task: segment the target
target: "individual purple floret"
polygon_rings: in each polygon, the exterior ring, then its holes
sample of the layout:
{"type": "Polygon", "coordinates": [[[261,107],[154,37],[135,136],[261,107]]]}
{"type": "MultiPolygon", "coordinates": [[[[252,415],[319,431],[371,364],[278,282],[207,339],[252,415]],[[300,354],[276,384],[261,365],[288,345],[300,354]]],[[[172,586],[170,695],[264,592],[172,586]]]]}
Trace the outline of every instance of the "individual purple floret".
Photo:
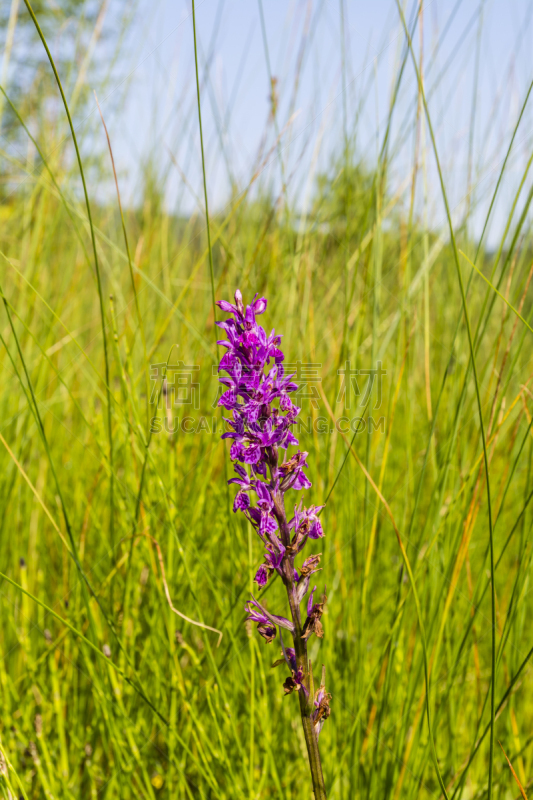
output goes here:
{"type": "Polygon", "coordinates": [[[249,615],[246,619],[258,622],[258,631],[268,642],[272,641],[276,634],[276,625],[281,626],[291,631],[294,631],[294,625],[290,621],[283,617],[269,614],[267,610],[257,602],[254,597],[246,603],[245,608],[249,615]]]}
{"type": "Polygon", "coordinates": [[[314,602],[315,586],[308,599],[306,619],[302,624],[300,605],[309,591],[310,576],[319,571],[320,554],[309,555],[298,568],[294,563],[307,543],[325,537],[319,516],[323,506],[304,506],[302,500],[295,506],[293,519],[286,518],[285,495],[288,491],[303,491],[312,487],[306,474],[308,453],[298,450],[289,457],[286,450],[299,444],[292,430],[300,410],[290,397],[299,389],[283,366],[284,354],[280,348],[281,337],[272,331],[269,337],[255,319],[266,311],[267,300],[256,295],[250,305],[244,306],[241,293],[237,289],[234,304],[220,300],[217,305],[233,317],[217,323],[227,337],[217,343],[226,349],[219,365],[220,380],[225,389],[218,403],[230,414],[225,420],[230,428],[222,437],[232,440],[230,453],[237,475],[228,482],[238,487],[233,506],[234,512],[243,512],[265,546],[264,561],[254,577],[259,589],[263,589],[274,573],[280,576],[287,591],[292,621],[272,614],[253,597],[246,605],[248,619],[257,623],[259,632],[267,642],[273,641],[279,626],[283,657],[291,673],[283,685],[286,693],[297,691],[313,776],[316,797],[326,797],[318,752],[318,735],[329,712],[329,699],[324,686],[311,698],[312,677],[307,656],[307,641],[313,635],[323,637],[322,617],[326,598],[325,593],[320,602],[314,602]],[[295,649],[282,646],[281,627],[290,630],[295,649]]]}

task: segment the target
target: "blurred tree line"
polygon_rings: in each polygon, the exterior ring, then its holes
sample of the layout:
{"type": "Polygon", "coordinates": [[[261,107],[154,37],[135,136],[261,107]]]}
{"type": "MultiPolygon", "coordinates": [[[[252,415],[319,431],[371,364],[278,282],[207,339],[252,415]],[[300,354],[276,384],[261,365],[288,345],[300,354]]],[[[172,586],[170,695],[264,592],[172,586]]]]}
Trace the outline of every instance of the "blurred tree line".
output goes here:
{"type": "MultiPolygon", "coordinates": [[[[2,154],[0,170],[1,193],[8,193],[14,170],[19,172],[21,164],[30,160],[32,169],[39,167],[39,160],[9,100],[46,154],[52,143],[62,136],[66,119],[54,76],[47,55],[33,21],[23,0],[0,0],[0,40],[2,47],[0,66],[0,84],[8,99],[0,92],[0,145],[2,154]]],[[[94,106],[93,87],[102,90],[112,75],[117,78],[118,60],[138,4],[116,0],[112,3],[108,0],[29,0],[56,64],[76,127],[84,122],[90,107],[94,106]]]]}

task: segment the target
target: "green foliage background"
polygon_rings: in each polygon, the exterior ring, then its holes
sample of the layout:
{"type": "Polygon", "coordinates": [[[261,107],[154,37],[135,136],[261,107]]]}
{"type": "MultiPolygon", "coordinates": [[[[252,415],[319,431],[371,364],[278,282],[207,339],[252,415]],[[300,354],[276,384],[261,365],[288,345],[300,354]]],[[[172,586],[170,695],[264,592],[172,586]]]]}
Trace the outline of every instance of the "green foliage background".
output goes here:
{"type": "MultiPolygon", "coordinates": [[[[167,214],[159,181],[148,173],[140,207],[124,211],[131,265],[116,204],[92,202],[109,356],[113,456],[110,460],[102,331],[87,216],[70,145],[62,146],[44,163],[32,147],[25,162],[5,151],[4,203],[0,209],[1,286],[4,305],[1,327],[0,625],[0,782],[4,796],[63,798],[291,798],[312,796],[295,697],[283,697],[284,668],[269,668],[279,656],[278,642],[265,646],[245,620],[243,606],[262,555],[260,544],[242,518],[233,514],[228,449],[212,430],[217,383],[212,368],[217,359],[203,208],[187,219],[167,214]],[[200,408],[170,407],[151,366],[168,360],[199,366],[200,408]],[[167,600],[159,551],[173,608],[224,633],[222,638],[177,616],[167,600]],[[186,414],[194,417],[190,434],[174,424],[186,414]],[[15,192],[11,182],[14,167],[27,177],[15,192]],[[148,433],[156,415],[171,428],[148,433]]],[[[408,182],[399,193],[388,179],[390,142],[375,167],[361,162],[349,142],[316,181],[306,214],[271,195],[256,176],[211,222],[216,297],[230,299],[237,286],[248,299],[257,291],[269,299],[264,326],[282,333],[287,361],[320,364],[319,402],[302,402],[302,416],[316,423],[299,437],[309,457],[312,503],[326,502],[319,585],[329,587],[324,638],[310,647],[314,665],[326,664],[333,712],[319,739],[330,798],[430,798],[440,793],[429,750],[421,630],[395,527],[405,547],[421,603],[430,669],[430,711],[439,764],[450,798],[487,797],[489,762],[491,638],[488,502],[474,380],[449,231],[431,231],[411,204],[431,150],[416,150],[408,182]],[[369,369],[380,359],[385,370],[382,405],[367,412],[382,425],[355,435],[339,433],[334,420],[361,415],[360,398],[339,398],[339,368],[369,369]]],[[[532,780],[531,619],[532,362],[531,238],[526,192],[509,211],[508,228],[498,251],[488,252],[468,235],[468,217],[455,231],[459,248],[490,278],[490,288],[461,256],[487,442],[494,533],[496,618],[495,732],[525,789],[532,780]]],[[[520,792],[499,748],[494,755],[494,796],[515,797],[520,792]]],[[[43,116],[36,140],[55,131],[58,143],[68,132],[60,109],[52,121],[43,116]]],[[[96,176],[111,177],[107,151],[90,162],[90,192],[96,176]]],[[[276,582],[265,591],[269,607],[283,614],[285,594],[276,582]]],[[[4,103],[4,123],[19,137],[27,136],[11,107],[4,103]]],[[[423,124],[419,108],[412,130],[423,124]]]]}

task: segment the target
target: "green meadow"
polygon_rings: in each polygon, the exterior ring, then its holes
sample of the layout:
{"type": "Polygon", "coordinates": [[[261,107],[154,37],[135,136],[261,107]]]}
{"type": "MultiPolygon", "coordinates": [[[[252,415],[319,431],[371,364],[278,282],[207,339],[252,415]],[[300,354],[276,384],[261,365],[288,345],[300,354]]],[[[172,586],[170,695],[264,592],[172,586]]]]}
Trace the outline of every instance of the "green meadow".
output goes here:
{"type": "MultiPolygon", "coordinates": [[[[4,798],[236,798],[312,798],[312,791],[296,697],[284,695],[279,640],[266,645],[245,618],[244,606],[262,557],[261,543],[242,515],[233,514],[232,463],[220,408],[213,298],[231,300],[237,287],[249,303],[256,291],[269,302],[260,324],[283,335],[282,346],[301,386],[300,447],[309,453],[308,503],[324,504],[319,591],[328,586],[323,639],[312,642],[309,655],[317,670],[325,663],[332,713],[319,738],[328,798],[415,800],[442,796],[429,731],[447,796],[456,800],[525,797],[533,781],[532,611],[533,323],[530,158],[495,224],[495,211],[524,121],[521,96],[514,128],[482,197],[466,203],[461,218],[451,208],[438,229],[425,221],[429,202],[447,203],[447,170],[441,161],[418,51],[403,34],[377,155],[369,160],[358,151],[356,132],[348,131],[324,169],[317,168],[298,195],[284,164],[283,128],[272,91],[273,146],[260,152],[247,181],[206,219],[203,186],[195,187],[196,211],[177,215],[165,204],[165,174],[147,165],[138,203],[119,203],[105,131],[96,113],[88,157],[78,130],[90,216],[64,103],[42,43],[43,60],[29,89],[2,96],[2,204],[0,208],[0,531],[0,786],[4,798]],[[393,168],[395,154],[405,139],[413,143],[400,180],[393,168]],[[261,176],[272,161],[282,177],[276,190],[261,176]],[[400,90],[408,75],[416,90],[408,104],[400,90]]],[[[288,603],[279,579],[262,592],[270,610],[285,615],[288,603]]],[[[77,76],[75,64],[57,66],[69,106],[77,76]]],[[[198,143],[198,109],[193,108],[187,135],[198,143]]],[[[170,161],[184,187],[188,178],[170,161]]],[[[80,116],[90,96],[72,110],[80,116]]]]}

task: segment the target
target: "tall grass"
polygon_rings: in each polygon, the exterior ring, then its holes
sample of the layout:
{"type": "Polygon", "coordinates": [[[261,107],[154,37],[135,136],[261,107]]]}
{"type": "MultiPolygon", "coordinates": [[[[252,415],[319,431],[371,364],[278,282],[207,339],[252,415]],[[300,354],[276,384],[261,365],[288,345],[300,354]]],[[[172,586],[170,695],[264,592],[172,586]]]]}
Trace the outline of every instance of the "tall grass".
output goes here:
{"type": "MultiPolygon", "coordinates": [[[[310,660],[327,664],[333,712],[319,739],[330,798],[516,797],[533,784],[530,584],[532,549],[533,375],[529,161],[498,228],[494,214],[523,125],[530,93],[526,93],[485,204],[473,192],[461,220],[451,208],[442,230],[428,225],[428,206],[446,199],[448,174],[440,162],[441,184],[431,181],[439,146],[422,52],[413,43],[423,19],[417,6],[408,14],[376,161],[363,158],[344,116],[342,141],[329,170],[319,172],[306,199],[295,204],[269,56],[264,4],[257,4],[272,95],[273,148],[264,147],[246,184],[206,219],[210,174],[205,168],[205,195],[193,187],[197,211],[185,217],[170,213],[164,201],[165,184],[147,178],[139,206],[122,207],[112,199],[85,204],[62,110],[36,130],[25,125],[26,110],[4,101],[3,118],[29,146],[26,160],[7,148],[0,239],[3,320],[1,324],[0,631],[0,783],[4,797],[287,798],[311,796],[304,744],[292,697],[284,698],[276,644],[260,648],[242,610],[262,553],[244,521],[233,513],[225,481],[228,465],[218,408],[213,297],[260,293],[268,297],[267,323],[283,334],[287,359],[314,371],[302,398],[301,446],[311,454],[313,497],[326,499],[322,566],[329,586],[324,639],[311,646],[310,660]],[[370,370],[380,361],[384,370],[380,407],[377,386],[365,397],[368,376],[360,373],[341,392],[342,369],[370,370]],[[176,396],[193,404],[171,404],[177,361],[197,386],[176,396]],[[398,182],[394,157],[406,140],[412,142],[412,162],[398,182]],[[280,176],[279,195],[261,177],[263,165],[274,158],[280,176]],[[403,83],[415,77],[415,103],[407,100],[403,83]],[[364,418],[354,434],[349,421],[364,418]]],[[[103,127],[101,157],[92,156],[87,188],[114,177],[103,127]]],[[[200,56],[196,71],[199,105],[188,129],[194,146],[210,61],[200,56]]],[[[283,589],[274,581],[265,600],[281,609],[283,589]]]]}

